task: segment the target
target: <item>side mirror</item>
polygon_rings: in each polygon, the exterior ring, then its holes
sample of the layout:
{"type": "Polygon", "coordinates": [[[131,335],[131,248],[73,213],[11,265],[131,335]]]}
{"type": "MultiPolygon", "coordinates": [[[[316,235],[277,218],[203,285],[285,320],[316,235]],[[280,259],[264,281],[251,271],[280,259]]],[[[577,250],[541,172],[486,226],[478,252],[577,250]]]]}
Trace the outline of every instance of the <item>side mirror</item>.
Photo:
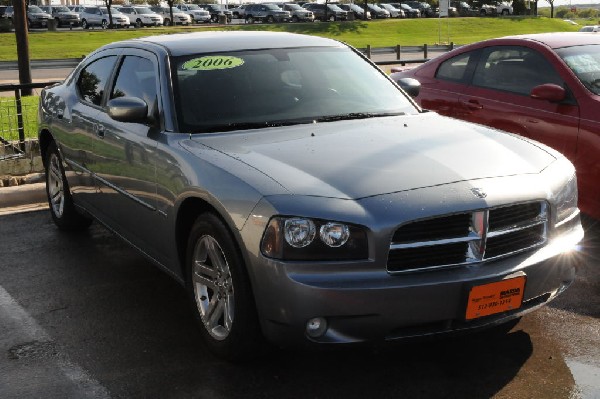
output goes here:
{"type": "Polygon", "coordinates": [[[538,85],[531,90],[530,97],[535,99],[544,100],[552,102],[559,102],[563,101],[566,97],[566,92],[564,88],[560,86],[555,84],[548,83],[546,84],[538,85]]]}
{"type": "Polygon", "coordinates": [[[414,98],[418,96],[419,94],[421,85],[419,81],[415,79],[411,78],[401,78],[396,80],[396,81],[403,90],[410,96],[414,98]]]}
{"type": "Polygon", "coordinates": [[[107,104],[108,110],[108,114],[112,119],[123,122],[142,122],[147,120],[148,106],[145,101],[137,97],[120,97],[110,100],[107,104]]]}

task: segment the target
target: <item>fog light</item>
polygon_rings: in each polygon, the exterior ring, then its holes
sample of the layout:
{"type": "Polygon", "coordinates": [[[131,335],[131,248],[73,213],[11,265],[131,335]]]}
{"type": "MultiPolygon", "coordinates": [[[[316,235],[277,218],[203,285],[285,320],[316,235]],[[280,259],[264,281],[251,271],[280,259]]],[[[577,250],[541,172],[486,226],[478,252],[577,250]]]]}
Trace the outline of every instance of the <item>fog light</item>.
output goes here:
{"type": "Polygon", "coordinates": [[[306,325],[306,332],[309,337],[316,338],[322,336],[326,332],[327,328],[327,322],[325,318],[320,317],[316,317],[309,320],[306,325]]]}

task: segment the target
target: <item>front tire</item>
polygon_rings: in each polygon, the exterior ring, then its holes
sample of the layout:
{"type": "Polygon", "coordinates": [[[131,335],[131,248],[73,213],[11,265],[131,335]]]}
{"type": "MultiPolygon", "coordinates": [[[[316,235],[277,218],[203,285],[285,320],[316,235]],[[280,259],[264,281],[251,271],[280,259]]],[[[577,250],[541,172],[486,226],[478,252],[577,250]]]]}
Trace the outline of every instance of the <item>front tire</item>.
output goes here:
{"type": "Polygon", "coordinates": [[[62,164],[61,158],[55,143],[53,141],[48,148],[45,166],[46,184],[46,192],[52,218],[54,222],[60,230],[69,231],[83,230],[91,224],[91,219],[78,213],[73,202],[62,164]]]}
{"type": "Polygon", "coordinates": [[[81,21],[81,25],[83,29],[89,29],[89,27],[88,23],[86,19],[84,19],[81,21]]]}
{"type": "Polygon", "coordinates": [[[235,239],[223,222],[214,213],[204,213],[198,217],[191,230],[188,241],[186,262],[187,268],[187,285],[189,297],[199,324],[203,340],[210,350],[217,355],[228,360],[241,360],[255,356],[260,348],[262,339],[252,292],[242,257],[235,243],[235,239]]]}
{"type": "Polygon", "coordinates": [[[135,27],[137,28],[141,28],[143,27],[143,23],[142,23],[141,19],[137,19],[135,22],[135,27]]]}

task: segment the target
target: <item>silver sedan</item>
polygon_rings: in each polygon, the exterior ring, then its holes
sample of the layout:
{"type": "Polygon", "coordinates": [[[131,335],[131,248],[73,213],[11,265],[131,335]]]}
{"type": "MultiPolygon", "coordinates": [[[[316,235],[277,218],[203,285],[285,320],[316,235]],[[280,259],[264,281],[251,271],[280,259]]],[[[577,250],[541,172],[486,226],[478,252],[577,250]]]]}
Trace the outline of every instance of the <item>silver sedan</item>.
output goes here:
{"type": "Polygon", "coordinates": [[[573,250],[582,237],[574,167],[561,154],[536,142],[422,111],[399,86],[352,48],[334,40],[286,33],[248,32],[211,32],[151,37],[109,44],[89,55],[62,84],[45,89],[40,100],[39,137],[46,168],[48,198],[52,217],[61,230],[81,230],[95,219],[120,236],[184,286],[208,348],[226,359],[252,357],[267,342],[285,345],[387,341],[506,325],[556,297],[572,283],[578,259],[573,250]]]}

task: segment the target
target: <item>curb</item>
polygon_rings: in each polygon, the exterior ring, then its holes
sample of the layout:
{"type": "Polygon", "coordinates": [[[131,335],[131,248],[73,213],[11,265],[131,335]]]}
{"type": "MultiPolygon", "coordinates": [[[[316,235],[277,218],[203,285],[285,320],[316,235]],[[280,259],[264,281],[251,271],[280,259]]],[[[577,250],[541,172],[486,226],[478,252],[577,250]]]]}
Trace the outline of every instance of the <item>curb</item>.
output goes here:
{"type": "Polygon", "coordinates": [[[18,186],[8,187],[2,188],[1,193],[0,207],[11,207],[46,202],[45,183],[36,183],[32,184],[26,184],[18,186]]]}

